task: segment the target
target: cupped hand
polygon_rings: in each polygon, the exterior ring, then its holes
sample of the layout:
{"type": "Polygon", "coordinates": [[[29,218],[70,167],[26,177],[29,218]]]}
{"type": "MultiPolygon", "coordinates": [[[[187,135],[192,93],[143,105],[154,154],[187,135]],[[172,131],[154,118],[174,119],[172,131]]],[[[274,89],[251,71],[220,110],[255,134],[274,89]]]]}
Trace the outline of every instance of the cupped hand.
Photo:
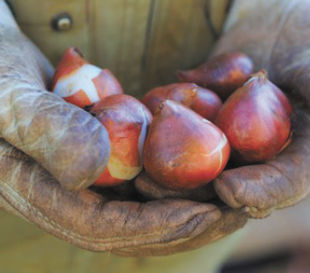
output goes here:
{"type": "Polygon", "coordinates": [[[236,1],[235,5],[228,21],[229,29],[219,42],[214,54],[230,51],[242,51],[249,55],[256,65],[257,70],[263,68],[267,70],[271,81],[284,90],[293,103],[295,110],[295,115],[292,120],[293,126],[293,139],[290,145],[274,159],[261,164],[246,166],[224,171],[215,181],[215,189],[220,198],[231,207],[241,209],[248,213],[251,217],[258,218],[268,216],[273,210],[296,204],[309,194],[310,188],[310,68],[310,55],[309,51],[310,37],[308,32],[310,25],[310,5],[309,1],[299,0],[293,1],[236,1]]]}
{"type": "Polygon", "coordinates": [[[106,130],[97,120],[85,111],[67,103],[45,89],[53,71],[52,67],[42,54],[20,31],[4,2],[0,0],[0,131],[1,135],[0,144],[0,207],[37,225],[52,234],[77,246],[95,251],[111,251],[118,254],[134,256],[165,255],[196,248],[224,237],[244,225],[247,218],[244,213],[224,206],[179,199],[171,199],[145,202],[117,200],[107,193],[100,194],[86,188],[101,174],[109,157],[110,145],[106,130]]]}

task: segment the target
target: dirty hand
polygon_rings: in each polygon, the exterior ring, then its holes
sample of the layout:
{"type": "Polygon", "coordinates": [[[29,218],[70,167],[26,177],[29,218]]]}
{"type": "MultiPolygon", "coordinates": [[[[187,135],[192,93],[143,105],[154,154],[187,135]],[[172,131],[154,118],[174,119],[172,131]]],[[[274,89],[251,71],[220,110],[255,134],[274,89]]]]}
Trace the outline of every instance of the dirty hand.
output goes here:
{"type": "Polygon", "coordinates": [[[256,65],[256,69],[265,68],[268,72],[270,80],[284,90],[295,105],[296,115],[293,122],[293,141],[283,152],[274,159],[262,164],[247,166],[225,171],[215,182],[215,189],[220,198],[231,207],[241,209],[246,212],[252,217],[258,218],[267,216],[275,209],[293,205],[303,199],[310,192],[310,74],[310,37],[309,33],[310,21],[310,3],[306,0],[279,1],[275,0],[253,1],[240,0],[235,2],[226,25],[226,30],[219,42],[214,55],[230,51],[242,51],[249,55],[256,65]]]}
{"type": "Polygon", "coordinates": [[[164,255],[196,248],[223,237],[244,225],[247,217],[239,211],[222,206],[186,200],[164,200],[144,202],[111,200],[111,196],[94,192],[86,188],[101,174],[109,157],[110,148],[109,140],[106,130],[98,121],[85,111],[67,103],[60,98],[46,90],[46,86],[53,72],[51,65],[39,51],[20,31],[3,0],[0,0],[0,143],[0,207],[35,224],[54,235],[80,247],[96,251],[111,251],[118,254],[135,256],[156,255],[164,255]]]}

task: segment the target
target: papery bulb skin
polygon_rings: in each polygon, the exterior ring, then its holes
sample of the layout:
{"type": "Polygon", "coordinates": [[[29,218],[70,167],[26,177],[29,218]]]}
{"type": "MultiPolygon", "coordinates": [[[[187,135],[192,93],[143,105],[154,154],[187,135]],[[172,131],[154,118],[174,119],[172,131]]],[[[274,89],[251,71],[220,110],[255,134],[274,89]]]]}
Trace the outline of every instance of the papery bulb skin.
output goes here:
{"type": "Polygon", "coordinates": [[[166,100],[158,107],[153,119],[144,147],[144,167],[151,178],[159,184],[169,189],[176,190],[193,189],[208,183],[220,174],[224,168],[229,158],[230,150],[229,144],[223,132],[212,123],[184,106],[174,101],[166,100]]]}
{"type": "Polygon", "coordinates": [[[57,66],[53,79],[51,90],[68,102],[83,108],[91,105],[111,95],[118,94],[122,94],[123,90],[120,84],[114,75],[107,69],[102,69],[87,62],[76,48],[68,48],[57,66]]]}
{"type": "Polygon", "coordinates": [[[104,125],[108,132],[111,145],[111,154],[106,168],[101,175],[95,182],[94,185],[99,186],[113,186],[132,179],[142,171],[143,163],[142,157],[143,153],[143,148],[149,125],[152,119],[152,116],[148,109],[140,102],[135,98],[128,95],[119,94],[117,95],[112,95],[97,103],[91,108],[90,112],[104,125]]]}
{"type": "Polygon", "coordinates": [[[217,94],[224,100],[229,96],[247,80],[253,72],[254,66],[252,60],[246,55],[240,52],[235,52],[231,53],[227,53],[216,56],[211,58],[196,68],[186,71],[178,71],[177,75],[180,81],[187,82],[191,82],[195,83],[200,86],[211,89],[213,91],[217,94]]]}
{"type": "Polygon", "coordinates": [[[191,109],[205,118],[211,121],[214,120],[219,110],[222,106],[222,102],[220,98],[213,92],[205,88],[200,87],[193,83],[176,83],[158,87],[151,90],[145,95],[142,101],[149,109],[154,115],[157,107],[164,101],[168,99],[174,101],[178,102],[191,109]]]}
{"type": "Polygon", "coordinates": [[[266,71],[262,70],[255,74],[241,87],[230,96],[221,109],[216,119],[215,123],[226,135],[230,143],[233,152],[232,154],[235,160],[239,162],[256,162],[265,161],[273,158],[288,145],[291,139],[291,123],[290,119],[293,112],[292,107],[288,99],[282,91],[275,85],[267,79],[266,71]]]}

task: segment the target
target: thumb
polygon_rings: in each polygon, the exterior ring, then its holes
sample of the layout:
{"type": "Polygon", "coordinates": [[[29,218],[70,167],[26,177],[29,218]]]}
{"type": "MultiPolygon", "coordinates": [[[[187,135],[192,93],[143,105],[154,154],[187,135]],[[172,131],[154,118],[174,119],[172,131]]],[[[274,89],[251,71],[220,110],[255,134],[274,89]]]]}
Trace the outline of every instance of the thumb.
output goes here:
{"type": "Polygon", "coordinates": [[[16,25],[3,26],[3,18],[10,18],[7,16],[1,17],[8,12],[4,4],[0,2],[0,50],[0,134],[8,142],[33,158],[54,176],[64,187],[74,190],[87,187],[101,174],[108,160],[110,152],[110,146],[107,131],[98,121],[85,111],[67,103],[55,95],[45,90],[44,82],[51,70],[51,66],[38,50],[19,30],[16,25]]]}

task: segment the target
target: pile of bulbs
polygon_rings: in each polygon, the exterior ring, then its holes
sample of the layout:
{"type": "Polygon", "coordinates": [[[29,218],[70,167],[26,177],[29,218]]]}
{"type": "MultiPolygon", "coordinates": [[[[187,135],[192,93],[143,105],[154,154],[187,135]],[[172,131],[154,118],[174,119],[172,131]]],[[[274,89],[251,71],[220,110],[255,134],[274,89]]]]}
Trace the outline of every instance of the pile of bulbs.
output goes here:
{"type": "Polygon", "coordinates": [[[252,75],[254,66],[250,58],[244,54],[239,52],[223,54],[212,58],[194,70],[176,72],[181,82],[152,89],[145,95],[141,102],[133,97],[124,94],[120,83],[108,69],[101,69],[87,62],[75,48],[70,48],[65,53],[56,69],[51,90],[68,102],[89,111],[104,125],[108,132],[111,146],[110,158],[104,171],[93,184],[99,186],[113,186],[135,178],[144,168],[149,177],[164,188],[175,190],[189,190],[205,185],[217,177],[224,169],[230,157],[240,163],[262,162],[273,158],[289,144],[292,138],[291,121],[293,110],[289,101],[282,91],[268,79],[264,69],[252,75]]]}

